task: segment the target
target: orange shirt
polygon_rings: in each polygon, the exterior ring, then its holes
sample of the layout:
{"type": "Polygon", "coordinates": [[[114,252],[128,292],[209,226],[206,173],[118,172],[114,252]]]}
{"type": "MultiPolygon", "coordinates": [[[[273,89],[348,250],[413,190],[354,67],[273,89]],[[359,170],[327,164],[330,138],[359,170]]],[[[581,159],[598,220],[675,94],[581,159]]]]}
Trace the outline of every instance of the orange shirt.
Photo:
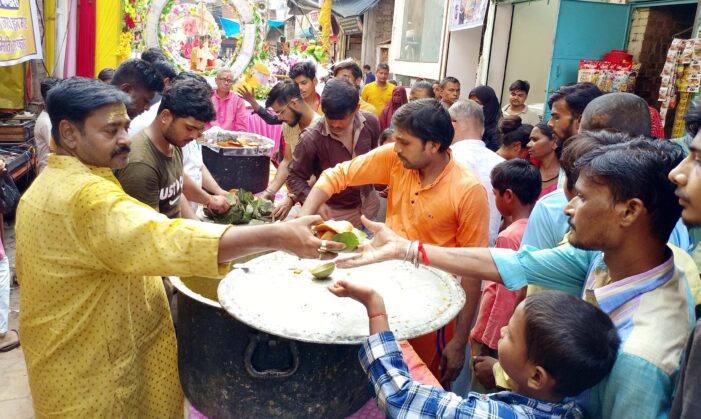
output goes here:
{"type": "Polygon", "coordinates": [[[399,235],[411,240],[420,240],[426,243],[446,247],[485,247],[488,243],[489,210],[486,193],[478,178],[467,169],[451,159],[443,171],[432,184],[422,188],[418,171],[406,169],[394,151],[392,144],[388,144],[324,171],[314,187],[319,188],[330,196],[339,192],[350,186],[357,186],[371,184],[388,184],[389,189],[386,224],[399,235]]]}

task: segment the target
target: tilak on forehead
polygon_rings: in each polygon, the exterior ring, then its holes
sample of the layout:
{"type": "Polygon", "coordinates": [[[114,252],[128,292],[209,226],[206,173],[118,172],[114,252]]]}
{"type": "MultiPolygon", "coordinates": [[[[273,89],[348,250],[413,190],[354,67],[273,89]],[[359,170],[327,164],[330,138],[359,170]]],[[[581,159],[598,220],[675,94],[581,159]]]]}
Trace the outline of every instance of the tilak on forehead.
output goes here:
{"type": "Polygon", "coordinates": [[[125,120],[130,120],[127,114],[125,104],[118,104],[119,108],[110,112],[107,116],[107,123],[109,124],[125,120]]]}

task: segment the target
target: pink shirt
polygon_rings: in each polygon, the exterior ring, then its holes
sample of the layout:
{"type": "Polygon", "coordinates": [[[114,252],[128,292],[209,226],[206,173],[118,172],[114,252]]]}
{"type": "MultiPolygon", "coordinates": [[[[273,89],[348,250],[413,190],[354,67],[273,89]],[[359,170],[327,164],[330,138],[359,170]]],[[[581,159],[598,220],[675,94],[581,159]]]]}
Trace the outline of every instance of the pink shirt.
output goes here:
{"type": "Polygon", "coordinates": [[[216,119],[207,125],[207,129],[213,126],[218,126],[225,130],[232,131],[239,131],[248,132],[248,117],[250,112],[247,111],[244,100],[239,96],[231,92],[225,99],[218,97],[216,90],[211,97],[216,113],[216,119]]]}
{"type": "MultiPolygon", "coordinates": [[[[471,332],[471,338],[493,349],[497,349],[501,328],[507,325],[515,309],[517,299],[520,291],[510,291],[502,285],[490,281],[483,291],[478,316],[474,327],[471,332]]],[[[499,234],[496,241],[496,247],[515,250],[519,249],[528,220],[524,218],[514,222],[499,234]]]]}

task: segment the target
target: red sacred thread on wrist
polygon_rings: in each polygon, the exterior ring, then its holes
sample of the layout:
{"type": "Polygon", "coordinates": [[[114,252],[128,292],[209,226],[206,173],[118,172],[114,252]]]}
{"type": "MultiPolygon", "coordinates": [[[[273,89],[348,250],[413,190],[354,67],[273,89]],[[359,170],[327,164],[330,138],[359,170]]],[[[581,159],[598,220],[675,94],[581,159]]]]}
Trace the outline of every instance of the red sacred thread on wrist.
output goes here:
{"type": "Polygon", "coordinates": [[[420,240],[418,246],[418,251],[419,253],[422,257],[423,264],[426,266],[429,266],[429,261],[426,250],[423,244],[420,240]]]}
{"type": "Polygon", "coordinates": [[[383,312],[381,313],[379,313],[375,315],[369,317],[369,319],[371,319],[383,316],[385,316],[386,318],[387,314],[383,312]]]}

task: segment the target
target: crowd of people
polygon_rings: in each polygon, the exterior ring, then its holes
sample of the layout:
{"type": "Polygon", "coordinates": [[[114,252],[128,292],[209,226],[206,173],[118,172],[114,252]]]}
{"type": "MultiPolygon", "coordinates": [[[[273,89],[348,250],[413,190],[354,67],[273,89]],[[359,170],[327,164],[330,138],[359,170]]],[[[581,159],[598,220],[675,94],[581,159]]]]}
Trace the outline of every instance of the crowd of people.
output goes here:
{"type": "MultiPolygon", "coordinates": [[[[701,102],[686,115],[688,138],[675,140],[653,139],[653,114],[644,99],[628,93],[603,93],[589,82],[562,87],[547,98],[548,120],[527,105],[530,83],[521,79],[510,84],[508,104],[502,104],[490,86],[476,86],[461,100],[461,81],[451,76],[433,84],[421,79],[408,88],[391,81],[386,63],[372,70],[349,60],[336,63],[322,90],[312,62],[298,62],[271,90],[263,107],[245,87],[234,93],[231,70],[219,70],[212,86],[195,72],[177,72],[159,49],[151,49],[94,79],[43,80],[40,91],[47,105],[36,124],[40,174],[23,196],[16,213],[17,273],[21,288],[21,336],[36,416],[182,416],[182,393],[178,379],[175,337],[169,301],[172,288],[165,275],[220,277],[233,259],[266,250],[281,249],[308,258],[330,258],[345,245],[313,237],[311,227],[326,219],[346,220],[372,234],[356,255],[337,264],[347,268],[393,259],[429,265],[456,275],[467,297],[456,319],[440,329],[408,341],[444,388],[421,385],[412,379],[392,330],[381,294],[343,279],[330,286],[330,293],[359,301],[367,308],[370,335],[359,355],[379,407],[390,417],[621,418],[693,417],[698,408],[696,307],[701,303],[701,285],[694,227],[701,224],[701,173],[697,170],[701,148],[701,102]],[[274,219],[286,222],[236,229],[200,221],[196,210],[200,204],[218,213],[229,210],[228,192],[219,186],[203,162],[199,138],[208,127],[245,132],[252,111],[269,124],[282,124],[282,148],[275,175],[261,196],[275,201],[274,219]]],[[[4,333],[1,342],[8,349],[19,344],[19,336],[4,333]]]]}

